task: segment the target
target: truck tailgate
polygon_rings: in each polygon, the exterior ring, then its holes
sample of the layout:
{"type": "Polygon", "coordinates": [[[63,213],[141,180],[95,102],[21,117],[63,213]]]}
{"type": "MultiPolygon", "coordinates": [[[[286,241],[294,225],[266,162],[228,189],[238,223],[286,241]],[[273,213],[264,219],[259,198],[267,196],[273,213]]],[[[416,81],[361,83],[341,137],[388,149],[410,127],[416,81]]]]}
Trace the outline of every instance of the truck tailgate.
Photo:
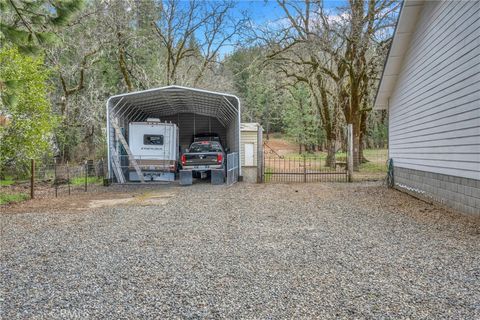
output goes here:
{"type": "Polygon", "coordinates": [[[186,153],[185,156],[185,161],[186,159],[185,165],[187,166],[204,165],[216,165],[217,163],[217,157],[218,153],[186,153]]]}

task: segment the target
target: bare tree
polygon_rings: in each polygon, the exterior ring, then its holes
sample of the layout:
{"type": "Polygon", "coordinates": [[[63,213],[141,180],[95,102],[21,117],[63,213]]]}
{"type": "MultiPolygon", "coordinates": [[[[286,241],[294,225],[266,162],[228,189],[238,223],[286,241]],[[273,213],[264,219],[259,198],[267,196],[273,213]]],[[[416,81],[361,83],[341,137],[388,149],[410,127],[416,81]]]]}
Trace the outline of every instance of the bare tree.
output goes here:
{"type": "Polygon", "coordinates": [[[341,98],[346,102],[341,104],[346,123],[352,123],[354,138],[354,169],[358,170],[358,165],[364,160],[363,153],[363,138],[366,132],[366,121],[372,108],[374,87],[376,86],[386,51],[386,47],[390,42],[391,33],[388,29],[393,27],[393,14],[398,10],[399,2],[394,0],[349,0],[347,6],[338,8],[336,19],[332,19],[323,8],[320,12],[321,21],[323,29],[333,37],[339,39],[342,44],[337,50],[327,43],[323,43],[322,50],[335,61],[336,67],[325,72],[335,81],[341,98]]]}
{"type": "Polygon", "coordinates": [[[176,0],[168,0],[163,2],[160,20],[151,22],[162,45],[166,50],[165,59],[166,70],[165,79],[166,85],[188,82],[192,85],[196,86],[204,75],[207,69],[218,63],[220,50],[225,47],[234,45],[242,28],[246,25],[247,18],[233,18],[232,13],[236,4],[232,1],[223,2],[219,1],[210,2],[195,0],[187,2],[183,2],[176,0]],[[187,79],[181,79],[180,74],[188,75],[187,79]]]}
{"type": "Polygon", "coordinates": [[[277,35],[278,45],[272,46],[272,53],[267,57],[275,61],[286,75],[308,83],[322,119],[322,125],[326,131],[329,148],[329,164],[334,165],[335,141],[341,120],[338,111],[342,111],[345,121],[354,125],[354,168],[357,169],[362,157],[362,141],[366,128],[366,120],[371,109],[372,93],[380,71],[384,48],[388,44],[391,33],[383,31],[392,26],[392,15],[398,8],[398,3],[394,0],[349,0],[346,6],[327,10],[321,1],[290,2],[283,0],[277,0],[285,15],[287,23],[279,28],[277,35]],[[301,65],[304,68],[294,68],[301,65]]]}
{"type": "Polygon", "coordinates": [[[279,71],[292,80],[291,86],[301,81],[308,86],[314,104],[321,121],[320,122],[326,135],[327,149],[327,165],[335,166],[336,141],[339,123],[338,110],[339,104],[332,91],[330,80],[324,71],[330,63],[329,58],[322,50],[322,44],[327,42],[324,38],[328,36],[315,22],[315,17],[320,9],[320,5],[311,1],[299,2],[289,2],[282,0],[277,0],[279,5],[286,16],[286,20],[279,27],[272,36],[265,36],[270,30],[262,35],[263,39],[269,39],[265,42],[270,45],[271,52],[267,56],[268,61],[274,64],[279,71]]]}

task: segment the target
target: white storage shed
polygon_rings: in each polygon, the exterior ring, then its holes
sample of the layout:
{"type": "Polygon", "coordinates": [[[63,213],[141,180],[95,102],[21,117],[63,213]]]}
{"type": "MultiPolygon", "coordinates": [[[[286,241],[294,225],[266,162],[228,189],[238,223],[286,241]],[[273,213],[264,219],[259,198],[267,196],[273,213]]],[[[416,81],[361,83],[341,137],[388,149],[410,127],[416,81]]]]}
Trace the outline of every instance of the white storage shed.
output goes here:
{"type": "Polygon", "coordinates": [[[240,157],[242,165],[242,169],[243,181],[252,183],[261,182],[261,178],[262,174],[261,170],[262,166],[263,144],[262,137],[263,128],[257,123],[241,123],[241,148],[240,157]]]}

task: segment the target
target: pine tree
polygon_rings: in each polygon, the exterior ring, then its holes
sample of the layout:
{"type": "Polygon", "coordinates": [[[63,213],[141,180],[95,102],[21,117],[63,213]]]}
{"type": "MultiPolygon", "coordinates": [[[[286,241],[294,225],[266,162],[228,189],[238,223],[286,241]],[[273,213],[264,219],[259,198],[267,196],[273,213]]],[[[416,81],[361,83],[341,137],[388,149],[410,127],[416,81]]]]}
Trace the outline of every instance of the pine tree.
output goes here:
{"type": "Polygon", "coordinates": [[[21,53],[35,54],[39,54],[44,47],[55,42],[55,28],[61,27],[67,25],[74,14],[80,10],[84,4],[84,0],[66,0],[58,1],[38,0],[34,1],[28,0],[0,0],[0,10],[2,13],[2,19],[0,22],[0,41],[3,43],[12,44],[17,47],[21,53]]]}

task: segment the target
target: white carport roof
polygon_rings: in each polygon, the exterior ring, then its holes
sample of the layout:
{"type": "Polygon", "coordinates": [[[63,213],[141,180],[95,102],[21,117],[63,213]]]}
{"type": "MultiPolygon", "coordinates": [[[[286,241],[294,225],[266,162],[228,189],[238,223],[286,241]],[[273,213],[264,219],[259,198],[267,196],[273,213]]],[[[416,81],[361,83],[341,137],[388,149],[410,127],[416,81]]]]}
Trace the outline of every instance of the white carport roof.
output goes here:
{"type": "Polygon", "coordinates": [[[111,112],[110,116],[126,116],[138,122],[144,120],[148,117],[157,117],[159,118],[180,113],[194,113],[217,118],[224,125],[239,119],[240,109],[240,103],[237,97],[229,94],[179,86],[169,86],[152,89],[122,94],[110,97],[107,103],[107,110],[111,112]],[[128,116],[124,112],[129,109],[128,116]]]}
{"type": "Polygon", "coordinates": [[[388,54],[377,93],[374,107],[377,109],[388,109],[388,101],[391,96],[394,89],[403,64],[404,57],[409,49],[411,40],[424,5],[424,0],[417,0],[413,1],[409,0],[404,0],[397,23],[394,34],[393,41],[388,54]]]}

